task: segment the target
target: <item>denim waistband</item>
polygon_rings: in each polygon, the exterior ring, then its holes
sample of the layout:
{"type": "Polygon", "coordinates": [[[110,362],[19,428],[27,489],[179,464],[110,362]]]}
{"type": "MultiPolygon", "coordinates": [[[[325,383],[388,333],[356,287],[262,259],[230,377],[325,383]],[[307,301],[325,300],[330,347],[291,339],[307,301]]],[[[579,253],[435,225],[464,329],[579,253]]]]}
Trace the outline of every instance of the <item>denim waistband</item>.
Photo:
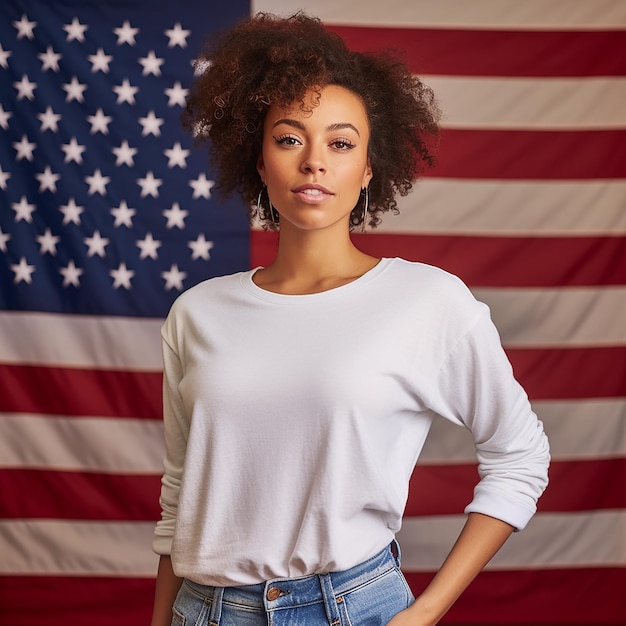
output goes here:
{"type": "Polygon", "coordinates": [[[400,549],[396,540],[369,559],[347,570],[294,578],[275,578],[256,584],[221,588],[199,584],[189,580],[184,582],[194,594],[210,601],[214,599],[221,603],[232,603],[265,610],[270,610],[328,601],[330,597],[337,597],[347,593],[373,580],[400,565],[400,549]]]}

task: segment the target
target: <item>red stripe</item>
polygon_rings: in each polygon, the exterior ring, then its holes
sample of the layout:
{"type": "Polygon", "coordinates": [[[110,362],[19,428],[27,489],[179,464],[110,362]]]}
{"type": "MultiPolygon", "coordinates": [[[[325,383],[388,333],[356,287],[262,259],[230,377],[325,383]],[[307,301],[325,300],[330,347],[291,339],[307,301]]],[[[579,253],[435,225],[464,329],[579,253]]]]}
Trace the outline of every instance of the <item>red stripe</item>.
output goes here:
{"type": "Polygon", "coordinates": [[[530,31],[429,29],[419,28],[384,28],[354,27],[331,25],[329,29],[341,35],[351,49],[362,51],[393,48],[404,51],[410,68],[415,74],[529,77],[621,76],[626,75],[626,38],[623,31],[530,31]]]}
{"type": "MultiPolygon", "coordinates": [[[[97,371],[12,365],[0,365],[0,412],[31,413],[74,416],[131,417],[161,419],[161,376],[150,373],[97,371]],[[59,394],[59,389],[72,390],[73,393],[59,394]],[[111,385],[112,380],[119,384],[111,385]]],[[[612,347],[540,349],[506,349],[518,379],[532,399],[548,399],[618,397],[626,395],[626,347],[612,347]]]]}
{"type": "MultiPolygon", "coordinates": [[[[576,569],[482,572],[441,621],[442,625],[484,626],[488,624],[551,625],[612,626],[626,623],[626,605],[623,600],[625,570],[617,568],[576,568],[576,569]]],[[[154,593],[155,579],[21,576],[0,576],[0,615],[2,623],[14,626],[64,626],[69,623],[93,626],[133,626],[150,622],[154,593]]],[[[414,594],[418,595],[432,579],[432,573],[404,572],[414,594]]]]}
{"type": "MultiPolygon", "coordinates": [[[[160,475],[137,476],[59,471],[18,469],[0,469],[0,519],[73,519],[113,521],[154,521],[160,517],[158,502],[160,487],[160,475]]],[[[550,484],[540,501],[539,510],[545,512],[563,512],[626,508],[626,493],[623,488],[623,478],[626,473],[626,459],[604,459],[599,460],[553,461],[550,471],[550,484]]],[[[411,479],[409,498],[405,514],[411,516],[460,514],[472,498],[473,489],[478,480],[476,466],[472,464],[434,465],[418,464],[411,479]]]]}
{"type": "Polygon", "coordinates": [[[0,491],[3,495],[0,501],[0,518],[46,519],[50,518],[113,521],[156,521],[161,515],[158,501],[160,490],[160,475],[129,475],[23,469],[0,469],[0,491]]]}
{"type": "MultiPolygon", "coordinates": [[[[477,626],[515,624],[522,626],[573,625],[588,626],[621,625],[626,624],[626,605],[624,598],[625,569],[617,568],[578,568],[522,571],[487,571],[480,574],[439,624],[462,626],[477,626]]],[[[432,579],[432,574],[407,572],[406,576],[414,594],[418,595],[432,579]]]]}
{"type": "Polygon", "coordinates": [[[162,417],[161,399],[162,373],[133,371],[93,370],[72,368],[6,365],[0,365],[0,411],[76,416],[121,417],[158,419],[162,417]]]}
{"type": "MultiPolygon", "coordinates": [[[[626,469],[626,458],[595,460],[553,461],[550,468],[550,484],[539,501],[539,512],[571,512],[626,508],[626,491],[623,486],[626,469]]],[[[405,516],[460,515],[473,497],[473,490],[479,479],[476,464],[430,465],[418,464],[411,479],[409,497],[405,512],[405,516]]]]}
{"type": "Polygon", "coordinates": [[[606,398],[626,396],[626,346],[615,346],[611,347],[544,349],[505,349],[512,364],[516,376],[532,400],[606,398]]]}
{"type": "Polygon", "coordinates": [[[94,578],[82,576],[71,577],[21,576],[2,576],[0,580],[0,623],[7,626],[66,626],[70,624],[85,626],[129,626],[146,625],[150,623],[155,587],[155,579],[129,578],[94,578]]]}
{"type": "MultiPolygon", "coordinates": [[[[352,235],[354,242],[362,251],[377,257],[401,257],[410,261],[419,261],[440,267],[458,276],[471,287],[568,287],[626,285],[626,237],[503,237],[374,233],[352,235]]],[[[251,267],[270,265],[275,259],[278,237],[274,232],[251,231],[251,267]]]]}
{"type": "Polygon", "coordinates": [[[590,130],[560,131],[534,130],[472,130],[445,128],[442,132],[438,155],[438,163],[433,169],[428,171],[428,175],[439,177],[482,179],[553,180],[609,179],[626,177],[626,130],[590,130]]]}

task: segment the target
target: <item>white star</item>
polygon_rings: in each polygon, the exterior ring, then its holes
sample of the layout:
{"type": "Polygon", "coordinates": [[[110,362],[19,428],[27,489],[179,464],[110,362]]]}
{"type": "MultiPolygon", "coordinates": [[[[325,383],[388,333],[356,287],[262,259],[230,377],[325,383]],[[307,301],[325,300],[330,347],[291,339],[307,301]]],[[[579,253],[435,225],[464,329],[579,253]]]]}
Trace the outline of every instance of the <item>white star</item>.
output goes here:
{"type": "Polygon", "coordinates": [[[13,113],[6,111],[5,112],[1,103],[0,104],[0,126],[5,130],[9,129],[8,128],[8,120],[12,117],[13,113]]]}
{"type": "Polygon", "coordinates": [[[132,219],[136,213],[136,210],[132,208],[129,208],[125,200],[121,200],[119,207],[111,209],[110,213],[115,217],[114,227],[119,227],[122,225],[132,228],[132,219]]]}
{"type": "Polygon", "coordinates": [[[70,260],[67,267],[59,269],[59,271],[64,278],[63,283],[63,287],[68,287],[70,284],[76,287],[79,287],[79,280],[80,276],[84,273],[84,270],[76,267],[74,261],[70,260]]]}
{"type": "Polygon", "coordinates": [[[17,161],[24,159],[31,161],[33,160],[33,151],[37,144],[29,142],[27,136],[23,135],[20,142],[14,142],[12,145],[17,152],[16,157],[17,161]]]}
{"type": "Polygon", "coordinates": [[[182,229],[186,228],[185,227],[184,219],[188,216],[188,211],[181,209],[178,203],[174,203],[171,208],[163,211],[163,215],[167,218],[167,223],[166,228],[169,229],[176,227],[182,229]]]}
{"type": "Polygon", "coordinates": [[[37,240],[40,245],[40,254],[50,253],[53,257],[57,254],[56,246],[60,239],[58,236],[53,236],[50,229],[48,227],[43,235],[37,236],[37,240]]]}
{"type": "Polygon", "coordinates": [[[71,222],[77,225],[81,224],[80,216],[84,210],[84,207],[76,205],[74,198],[70,198],[67,205],[63,205],[58,208],[64,216],[63,221],[63,225],[67,225],[71,222]]]}
{"type": "Polygon", "coordinates": [[[110,116],[105,116],[102,109],[100,107],[94,116],[87,116],[87,119],[91,125],[90,134],[94,134],[100,132],[105,135],[107,135],[109,131],[108,126],[111,122],[113,118],[110,116]]]}
{"type": "Polygon", "coordinates": [[[55,53],[52,47],[48,46],[45,53],[41,53],[37,56],[42,62],[42,71],[46,71],[50,69],[56,72],[60,71],[59,70],[59,61],[62,57],[62,55],[58,53],[55,53]]]}
{"type": "Polygon", "coordinates": [[[148,171],[145,178],[141,178],[137,180],[137,184],[142,188],[140,195],[142,198],[149,195],[155,198],[159,198],[158,188],[163,183],[162,179],[158,179],[154,177],[152,171],[148,171]]]}
{"type": "Polygon", "coordinates": [[[165,271],[161,273],[161,277],[165,279],[166,283],[164,288],[167,290],[174,288],[180,291],[183,289],[183,280],[187,277],[187,273],[179,270],[177,265],[173,264],[169,271],[165,271]]]}
{"type": "Polygon", "coordinates": [[[113,91],[118,95],[117,104],[120,104],[126,102],[130,104],[135,104],[135,94],[140,90],[136,87],[130,85],[129,80],[125,78],[121,85],[113,87],[113,91]]]}
{"type": "Polygon", "coordinates": [[[210,191],[215,184],[215,182],[207,179],[205,174],[201,173],[196,180],[189,180],[189,185],[194,189],[193,198],[196,199],[200,197],[210,199],[211,195],[210,191]]]}
{"type": "Polygon", "coordinates": [[[49,105],[46,109],[45,113],[36,114],[38,118],[41,122],[41,126],[40,131],[51,130],[54,132],[58,132],[58,122],[61,118],[61,115],[55,114],[49,105]]]}
{"type": "Polygon", "coordinates": [[[0,189],[5,190],[7,189],[7,182],[10,177],[11,177],[11,173],[3,171],[1,165],[0,167],[0,189]]]}
{"type": "Polygon", "coordinates": [[[100,169],[96,169],[92,176],[86,176],[84,179],[89,186],[88,194],[91,195],[97,193],[104,196],[106,193],[106,186],[110,181],[110,177],[103,176],[100,169]]]}
{"type": "Polygon", "coordinates": [[[168,106],[173,106],[177,105],[181,106],[185,106],[186,102],[186,98],[188,94],[189,90],[183,88],[180,82],[176,82],[172,88],[168,88],[163,91],[168,97],[168,106]]]}
{"type": "Polygon", "coordinates": [[[15,221],[16,222],[23,220],[28,223],[32,223],[32,214],[36,208],[34,204],[29,204],[26,197],[23,195],[19,203],[12,203],[12,209],[16,212],[15,221]]]}
{"type": "Polygon", "coordinates": [[[44,172],[35,175],[35,178],[40,182],[39,192],[41,193],[44,191],[48,190],[55,194],[56,190],[56,182],[60,179],[60,175],[53,173],[50,166],[46,166],[44,172]]]}
{"type": "Polygon", "coordinates": [[[145,76],[151,74],[158,77],[161,76],[161,71],[160,66],[164,63],[164,59],[156,57],[154,51],[150,51],[147,57],[139,58],[138,62],[143,66],[142,75],[145,76]]]}
{"type": "Polygon", "coordinates": [[[139,118],[139,122],[143,127],[142,136],[145,136],[149,134],[153,134],[157,137],[159,137],[161,133],[160,131],[160,127],[165,121],[161,118],[156,118],[154,111],[150,111],[146,117],[139,118]]]}
{"type": "Polygon", "coordinates": [[[29,80],[28,76],[23,75],[21,81],[12,83],[17,91],[17,99],[21,100],[26,97],[29,101],[34,99],[34,90],[37,86],[37,84],[29,80]]]}
{"type": "Polygon", "coordinates": [[[91,257],[97,254],[99,257],[104,258],[106,255],[105,251],[105,247],[109,244],[110,240],[107,238],[103,238],[98,230],[96,230],[91,237],[85,238],[84,242],[88,247],[87,255],[91,257]]]}
{"type": "Polygon", "coordinates": [[[135,164],[133,158],[137,153],[137,149],[130,147],[127,140],[124,140],[120,146],[112,149],[113,152],[116,156],[116,166],[121,166],[119,165],[125,164],[131,167],[135,164]]]}
{"type": "Polygon", "coordinates": [[[212,61],[209,59],[200,57],[191,62],[194,69],[194,76],[200,76],[212,65],[212,61]]]}
{"type": "Polygon", "coordinates": [[[0,251],[5,252],[6,254],[7,250],[6,242],[11,239],[11,235],[3,233],[1,227],[0,229],[0,251]]]}
{"type": "Polygon", "coordinates": [[[199,234],[196,240],[188,242],[188,246],[192,249],[192,260],[200,258],[206,260],[210,260],[210,255],[209,251],[214,247],[214,242],[206,240],[204,234],[199,234]]]}
{"type": "Polygon", "coordinates": [[[141,249],[140,255],[140,259],[144,259],[148,257],[156,260],[158,258],[157,249],[162,245],[160,241],[153,239],[152,233],[147,233],[143,240],[137,240],[136,245],[141,249]]]}
{"type": "Polygon", "coordinates": [[[85,151],[86,147],[82,145],[79,145],[75,137],[72,137],[69,144],[64,144],[60,147],[65,153],[64,163],[74,161],[78,164],[82,164],[83,161],[82,154],[85,151]]]}
{"type": "Polygon", "coordinates": [[[126,20],[122,27],[114,29],[114,31],[118,38],[117,45],[121,45],[127,42],[130,46],[135,45],[135,35],[139,32],[139,28],[132,28],[128,20],[126,20]]]}
{"type": "Polygon", "coordinates": [[[84,32],[88,29],[88,26],[80,24],[78,18],[74,17],[71,24],[63,26],[63,28],[68,34],[66,40],[69,42],[75,40],[80,42],[84,42],[85,40],[84,32]]]}
{"type": "Polygon", "coordinates": [[[92,65],[91,73],[101,71],[106,74],[110,72],[109,63],[112,61],[113,57],[105,54],[102,48],[98,48],[96,55],[88,55],[88,59],[92,65]]]}
{"type": "Polygon", "coordinates": [[[24,14],[20,20],[21,21],[14,21],[13,25],[18,31],[17,39],[21,39],[25,37],[29,39],[33,39],[34,37],[33,29],[37,26],[37,21],[30,22],[25,14],[24,14]]]}
{"type": "Polygon", "coordinates": [[[24,257],[22,257],[19,264],[11,264],[11,270],[15,273],[14,282],[17,285],[21,280],[29,284],[32,283],[32,274],[35,270],[35,265],[29,265],[24,257]]]}
{"type": "Polygon", "coordinates": [[[190,35],[191,31],[182,29],[181,23],[177,23],[174,28],[165,31],[166,36],[169,38],[168,47],[173,47],[177,45],[183,48],[187,46],[186,38],[190,35]]]}
{"type": "Polygon", "coordinates": [[[7,70],[8,66],[8,58],[13,55],[11,51],[5,51],[0,43],[0,66],[7,70]]]}
{"type": "Polygon", "coordinates": [[[164,153],[168,158],[168,168],[173,168],[171,167],[178,166],[184,169],[186,166],[186,158],[190,155],[190,150],[183,149],[180,142],[176,142],[172,148],[164,151],[164,153]]]}
{"type": "Polygon", "coordinates": [[[81,84],[78,81],[77,77],[73,76],[70,84],[64,84],[62,88],[66,91],[67,95],[66,100],[68,103],[74,100],[78,101],[80,103],[84,102],[84,97],[83,92],[87,89],[87,85],[81,84]]]}
{"type": "Polygon", "coordinates": [[[117,270],[111,270],[109,273],[114,279],[113,287],[116,289],[122,286],[127,289],[131,288],[130,282],[135,274],[134,270],[129,270],[124,262],[119,265],[117,270]]]}

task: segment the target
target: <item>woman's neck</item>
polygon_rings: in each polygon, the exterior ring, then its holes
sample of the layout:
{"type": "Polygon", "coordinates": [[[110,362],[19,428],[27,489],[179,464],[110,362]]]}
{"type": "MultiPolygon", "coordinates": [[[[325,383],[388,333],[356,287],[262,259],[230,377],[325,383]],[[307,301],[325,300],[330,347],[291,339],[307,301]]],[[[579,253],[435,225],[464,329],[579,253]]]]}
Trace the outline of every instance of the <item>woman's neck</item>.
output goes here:
{"type": "Polygon", "coordinates": [[[355,280],[371,269],[378,263],[379,259],[365,254],[354,246],[347,231],[332,236],[322,231],[309,232],[295,231],[286,228],[281,232],[276,259],[272,264],[254,275],[254,282],[259,286],[270,291],[294,295],[316,293],[341,286],[355,280]]]}

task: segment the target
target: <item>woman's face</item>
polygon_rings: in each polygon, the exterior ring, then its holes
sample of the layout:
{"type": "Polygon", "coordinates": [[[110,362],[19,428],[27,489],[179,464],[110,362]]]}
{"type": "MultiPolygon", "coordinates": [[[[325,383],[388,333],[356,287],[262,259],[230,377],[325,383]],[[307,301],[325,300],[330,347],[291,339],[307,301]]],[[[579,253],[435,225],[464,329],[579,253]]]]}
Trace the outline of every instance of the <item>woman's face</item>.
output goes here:
{"type": "MultiPolygon", "coordinates": [[[[329,85],[322,88],[319,102],[309,113],[301,111],[299,102],[285,108],[271,106],[265,119],[262,151],[258,163],[258,171],[267,189],[272,203],[280,215],[282,229],[292,227],[303,230],[318,230],[332,227],[349,228],[350,213],[358,201],[361,188],[367,187],[372,176],[367,154],[369,135],[369,125],[365,107],[359,97],[343,87],[329,85]]],[[[307,92],[304,103],[316,102],[318,92],[307,92]]]]}

